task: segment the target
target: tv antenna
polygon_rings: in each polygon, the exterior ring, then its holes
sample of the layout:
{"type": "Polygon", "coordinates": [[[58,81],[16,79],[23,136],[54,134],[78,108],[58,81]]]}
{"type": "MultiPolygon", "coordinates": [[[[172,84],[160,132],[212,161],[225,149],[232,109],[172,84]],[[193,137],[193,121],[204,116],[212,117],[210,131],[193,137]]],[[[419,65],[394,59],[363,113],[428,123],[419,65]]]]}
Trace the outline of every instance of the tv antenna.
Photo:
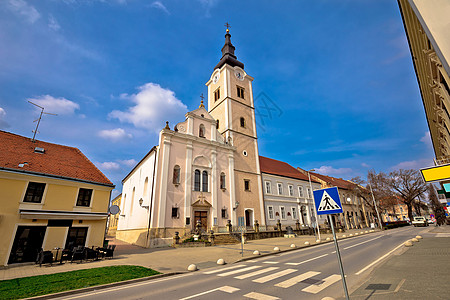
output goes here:
{"type": "Polygon", "coordinates": [[[30,103],[41,109],[41,111],[38,119],[37,119],[32,122],[37,122],[37,123],[36,127],[34,131],[32,131],[34,134],[32,140],[33,144],[35,141],[35,137],[38,131],[38,128],[43,114],[53,115],[57,116],[57,114],[50,113],[44,112],[44,107],[41,106],[34,103],[30,101],[27,101],[30,103]]]}

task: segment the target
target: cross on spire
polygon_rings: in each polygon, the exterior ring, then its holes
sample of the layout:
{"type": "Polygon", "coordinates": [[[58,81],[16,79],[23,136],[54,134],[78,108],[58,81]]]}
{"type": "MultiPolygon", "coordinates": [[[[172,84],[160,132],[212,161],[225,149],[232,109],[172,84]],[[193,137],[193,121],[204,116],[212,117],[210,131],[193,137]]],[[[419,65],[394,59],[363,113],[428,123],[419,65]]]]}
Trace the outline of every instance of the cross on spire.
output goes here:
{"type": "Polygon", "coordinates": [[[201,100],[203,101],[204,98],[203,93],[200,95],[201,100]]]}
{"type": "Polygon", "coordinates": [[[224,26],[227,28],[226,31],[229,32],[229,28],[231,28],[231,26],[227,21],[224,26]]]}
{"type": "Polygon", "coordinates": [[[199,108],[204,107],[203,100],[204,99],[203,92],[200,96],[201,100],[201,104],[200,104],[199,108]]]}

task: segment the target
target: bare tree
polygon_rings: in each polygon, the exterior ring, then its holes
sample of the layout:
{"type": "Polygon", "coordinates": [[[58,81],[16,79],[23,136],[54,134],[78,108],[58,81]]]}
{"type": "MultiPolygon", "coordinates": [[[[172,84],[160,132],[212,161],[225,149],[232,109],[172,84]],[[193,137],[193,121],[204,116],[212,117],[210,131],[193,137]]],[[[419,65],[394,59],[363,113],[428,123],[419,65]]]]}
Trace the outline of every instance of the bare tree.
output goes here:
{"type": "Polygon", "coordinates": [[[414,203],[415,199],[424,193],[427,189],[427,185],[423,180],[420,174],[417,170],[411,169],[406,170],[400,169],[401,170],[390,172],[386,178],[383,179],[384,185],[396,195],[400,201],[406,205],[408,210],[408,216],[412,221],[412,210],[414,203]]]}

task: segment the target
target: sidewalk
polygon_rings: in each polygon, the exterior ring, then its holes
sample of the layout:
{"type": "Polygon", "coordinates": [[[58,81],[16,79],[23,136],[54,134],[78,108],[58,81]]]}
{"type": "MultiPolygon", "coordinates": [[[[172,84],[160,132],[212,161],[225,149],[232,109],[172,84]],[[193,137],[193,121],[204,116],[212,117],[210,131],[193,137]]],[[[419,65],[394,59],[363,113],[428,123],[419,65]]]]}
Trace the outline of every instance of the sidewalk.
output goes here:
{"type": "Polygon", "coordinates": [[[399,255],[394,255],[389,258],[381,265],[374,269],[368,280],[357,289],[350,294],[350,298],[355,300],[416,299],[450,299],[450,295],[447,288],[450,269],[450,226],[444,225],[445,226],[429,228],[428,232],[423,234],[423,239],[418,242],[399,255]]]}
{"type": "MultiPolygon", "coordinates": [[[[163,248],[149,249],[127,244],[118,240],[114,240],[109,244],[117,244],[113,259],[109,259],[98,261],[78,263],[73,263],[67,262],[62,265],[55,264],[51,266],[44,265],[40,267],[34,264],[15,266],[11,266],[5,269],[0,269],[0,280],[4,280],[23,277],[48,274],[99,267],[118,265],[137,265],[151,268],[162,273],[185,272],[190,264],[196,264],[199,269],[209,268],[215,266],[218,259],[222,258],[228,263],[233,263],[243,258],[254,257],[253,251],[258,250],[262,256],[264,254],[273,253],[273,247],[279,247],[281,251],[291,249],[289,245],[294,244],[298,247],[303,247],[307,241],[312,245],[317,243],[314,236],[304,235],[293,238],[286,238],[282,237],[248,241],[244,246],[244,255],[241,254],[241,244],[227,245],[222,245],[210,247],[176,248],[163,248]]],[[[343,233],[338,233],[338,238],[345,234],[347,237],[352,234],[368,231],[370,229],[362,229],[360,230],[349,230],[343,233]]],[[[321,234],[322,242],[329,238],[332,240],[332,234],[321,234]]]]}

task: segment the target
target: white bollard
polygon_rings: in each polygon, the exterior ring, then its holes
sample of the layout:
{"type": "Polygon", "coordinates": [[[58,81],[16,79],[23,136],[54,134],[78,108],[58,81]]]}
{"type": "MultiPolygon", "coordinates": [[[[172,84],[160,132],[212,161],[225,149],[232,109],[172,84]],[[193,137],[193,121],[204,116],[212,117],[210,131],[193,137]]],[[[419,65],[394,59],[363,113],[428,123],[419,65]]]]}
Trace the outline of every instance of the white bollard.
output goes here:
{"type": "Polygon", "coordinates": [[[361,230],[360,234],[364,234],[363,230],[362,232],[361,230]]]}
{"type": "Polygon", "coordinates": [[[278,247],[274,247],[274,249],[272,250],[276,251],[280,251],[280,248],[278,247]]]}
{"type": "Polygon", "coordinates": [[[346,235],[342,235],[342,238],[346,238],[347,236],[346,235]]]}
{"type": "Polygon", "coordinates": [[[225,265],[226,264],[224,260],[224,259],[221,258],[217,260],[217,264],[220,265],[225,265]]]}
{"type": "Polygon", "coordinates": [[[349,234],[350,237],[354,236],[352,235],[354,234],[349,234]]]}
{"type": "Polygon", "coordinates": [[[253,255],[260,255],[260,252],[257,250],[256,249],[253,253],[253,255]]]}
{"type": "Polygon", "coordinates": [[[188,271],[197,271],[198,270],[196,265],[194,264],[192,264],[188,266],[188,271]]]}
{"type": "Polygon", "coordinates": [[[304,245],[309,246],[310,244],[310,242],[306,241],[304,244],[304,245]]]}
{"type": "Polygon", "coordinates": [[[416,238],[414,238],[410,240],[412,241],[410,242],[418,242],[420,241],[416,238]]]}
{"type": "Polygon", "coordinates": [[[422,239],[423,237],[419,235],[418,236],[417,234],[416,239],[422,239]]]}
{"type": "Polygon", "coordinates": [[[366,230],[365,233],[369,233],[370,232],[366,230]]]}
{"type": "Polygon", "coordinates": [[[325,297],[320,300],[335,300],[335,298],[329,297],[325,297]]]}
{"type": "Polygon", "coordinates": [[[290,247],[292,248],[296,248],[296,245],[295,244],[291,244],[290,247]]]}
{"type": "Polygon", "coordinates": [[[318,239],[317,238],[316,243],[320,243],[321,241],[322,240],[318,239]]]}
{"type": "Polygon", "coordinates": [[[356,236],[359,234],[357,233],[353,234],[356,236]]]}
{"type": "Polygon", "coordinates": [[[413,245],[412,242],[408,241],[404,243],[404,246],[407,247],[411,247],[413,245]]]}
{"type": "Polygon", "coordinates": [[[332,239],[328,237],[327,236],[326,241],[330,241],[332,239]]]}

